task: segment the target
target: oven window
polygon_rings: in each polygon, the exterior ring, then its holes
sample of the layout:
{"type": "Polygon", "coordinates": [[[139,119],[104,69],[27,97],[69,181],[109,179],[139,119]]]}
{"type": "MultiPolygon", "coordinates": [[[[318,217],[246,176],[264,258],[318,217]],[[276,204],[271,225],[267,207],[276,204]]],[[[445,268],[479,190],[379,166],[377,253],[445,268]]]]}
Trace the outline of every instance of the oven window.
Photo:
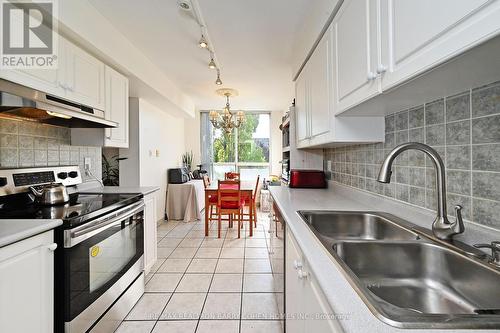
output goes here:
{"type": "Polygon", "coordinates": [[[67,308],[65,315],[65,321],[70,322],[118,281],[143,255],[143,239],[144,235],[143,220],[143,212],[139,212],[132,217],[122,220],[120,224],[111,226],[103,231],[70,248],[64,248],[62,265],[64,272],[64,288],[58,290],[62,295],[63,303],[67,308]]]}
{"type": "Polygon", "coordinates": [[[89,248],[88,254],[89,258],[89,286],[90,292],[97,290],[122,271],[125,266],[133,259],[136,254],[136,228],[125,228],[118,232],[89,248]]]}

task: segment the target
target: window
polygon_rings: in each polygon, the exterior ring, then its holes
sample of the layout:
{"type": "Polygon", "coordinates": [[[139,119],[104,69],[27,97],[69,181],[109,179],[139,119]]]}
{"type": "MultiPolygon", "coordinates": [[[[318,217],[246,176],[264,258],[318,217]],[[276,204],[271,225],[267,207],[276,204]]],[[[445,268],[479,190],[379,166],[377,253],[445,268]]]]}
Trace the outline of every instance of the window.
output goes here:
{"type": "Polygon", "coordinates": [[[270,160],[270,113],[246,113],[245,121],[239,128],[228,134],[219,129],[215,129],[208,119],[208,112],[203,112],[201,116],[201,133],[202,161],[204,168],[208,169],[212,179],[224,179],[224,173],[231,171],[239,172],[242,180],[255,180],[258,175],[266,178],[269,176],[270,160]]]}

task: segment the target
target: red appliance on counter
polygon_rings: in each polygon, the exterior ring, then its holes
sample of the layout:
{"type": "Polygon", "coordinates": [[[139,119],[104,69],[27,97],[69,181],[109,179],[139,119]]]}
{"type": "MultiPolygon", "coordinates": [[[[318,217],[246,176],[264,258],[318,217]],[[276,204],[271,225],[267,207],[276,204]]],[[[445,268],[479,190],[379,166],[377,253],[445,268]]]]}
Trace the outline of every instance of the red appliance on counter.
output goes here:
{"type": "Polygon", "coordinates": [[[289,188],[326,188],[327,184],[324,172],[320,170],[305,170],[291,169],[289,177],[289,188]]]}

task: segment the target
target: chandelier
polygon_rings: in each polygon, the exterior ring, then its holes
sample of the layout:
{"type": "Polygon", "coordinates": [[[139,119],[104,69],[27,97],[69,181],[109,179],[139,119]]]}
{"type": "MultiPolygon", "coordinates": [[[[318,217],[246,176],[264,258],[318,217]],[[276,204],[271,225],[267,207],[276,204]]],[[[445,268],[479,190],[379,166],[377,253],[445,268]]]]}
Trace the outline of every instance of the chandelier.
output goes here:
{"type": "Polygon", "coordinates": [[[214,110],[210,111],[209,116],[210,121],[216,129],[222,129],[226,133],[231,133],[234,128],[239,128],[244,121],[245,116],[243,111],[238,111],[236,114],[232,112],[231,113],[229,99],[231,97],[238,96],[238,92],[233,89],[218,89],[216,94],[226,97],[226,104],[221,113],[214,110]]]}

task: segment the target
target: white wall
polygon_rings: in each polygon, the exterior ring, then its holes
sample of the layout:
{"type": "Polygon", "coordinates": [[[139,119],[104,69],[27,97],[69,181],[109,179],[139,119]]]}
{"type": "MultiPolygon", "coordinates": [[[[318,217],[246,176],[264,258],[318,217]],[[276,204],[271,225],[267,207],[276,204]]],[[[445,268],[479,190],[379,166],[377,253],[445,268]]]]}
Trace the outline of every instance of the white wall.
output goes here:
{"type": "Polygon", "coordinates": [[[193,151],[193,168],[197,168],[195,166],[201,163],[201,149],[200,116],[200,110],[195,110],[195,119],[187,119],[185,122],[185,130],[184,132],[186,151],[193,151]]]}
{"type": "MultiPolygon", "coordinates": [[[[281,175],[281,167],[280,162],[282,158],[282,145],[281,132],[278,127],[281,123],[282,111],[271,111],[271,167],[270,174],[281,175]]],[[[200,164],[201,155],[200,132],[200,111],[196,110],[194,119],[187,119],[185,122],[185,141],[186,151],[192,151],[194,156],[194,165],[200,164]]]]}
{"type": "Polygon", "coordinates": [[[167,183],[167,169],[179,167],[181,163],[181,156],[185,150],[184,118],[170,115],[170,110],[162,110],[142,99],[130,98],[131,135],[130,139],[131,145],[129,149],[120,149],[120,157],[130,158],[120,163],[120,186],[159,186],[160,190],[157,194],[157,213],[159,219],[165,215],[165,202],[167,183]],[[137,139],[133,138],[134,128],[137,134],[137,139]]]}

